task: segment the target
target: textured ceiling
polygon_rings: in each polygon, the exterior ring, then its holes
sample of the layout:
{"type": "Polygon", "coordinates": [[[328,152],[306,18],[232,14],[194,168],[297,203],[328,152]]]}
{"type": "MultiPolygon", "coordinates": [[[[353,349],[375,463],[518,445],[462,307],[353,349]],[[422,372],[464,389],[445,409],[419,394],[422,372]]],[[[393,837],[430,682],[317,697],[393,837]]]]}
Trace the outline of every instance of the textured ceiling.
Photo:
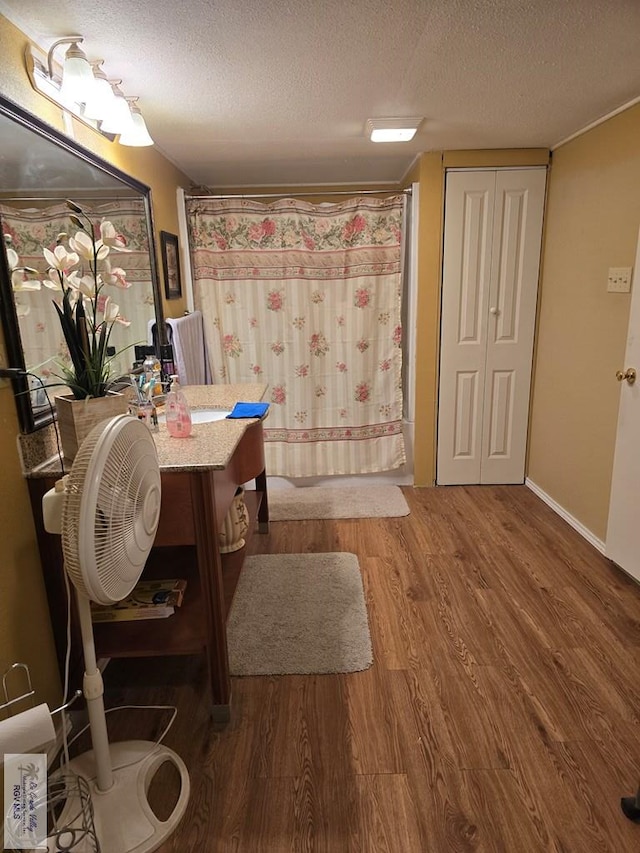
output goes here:
{"type": "Polygon", "coordinates": [[[88,59],[104,58],[108,77],[122,78],[125,94],[140,96],[139,104],[159,149],[197,183],[216,187],[294,184],[397,182],[419,152],[440,149],[550,147],[596,119],[640,96],[640,0],[281,0],[100,0],[56,0],[0,0],[0,11],[43,47],[68,34],[83,34],[88,59]],[[384,145],[370,143],[364,134],[367,117],[425,116],[420,131],[411,143],[384,145]]]}

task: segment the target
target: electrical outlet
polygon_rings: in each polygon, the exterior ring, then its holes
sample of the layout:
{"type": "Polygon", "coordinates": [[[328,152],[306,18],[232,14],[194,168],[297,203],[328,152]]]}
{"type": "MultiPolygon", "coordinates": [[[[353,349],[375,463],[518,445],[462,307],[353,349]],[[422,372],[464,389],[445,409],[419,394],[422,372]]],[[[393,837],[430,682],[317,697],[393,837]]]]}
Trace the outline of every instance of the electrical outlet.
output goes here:
{"type": "Polygon", "coordinates": [[[623,268],[610,268],[608,272],[607,291],[618,293],[629,293],[631,289],[631,285],[632,267],[625,267],[623,268]]]}

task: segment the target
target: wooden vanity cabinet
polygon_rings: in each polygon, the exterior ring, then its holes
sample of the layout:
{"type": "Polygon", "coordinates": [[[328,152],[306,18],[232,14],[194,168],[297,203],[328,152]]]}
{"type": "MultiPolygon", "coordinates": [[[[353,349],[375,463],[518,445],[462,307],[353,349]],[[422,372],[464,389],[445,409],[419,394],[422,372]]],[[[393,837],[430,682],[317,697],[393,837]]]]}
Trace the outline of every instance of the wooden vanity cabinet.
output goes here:
{"type": "MultiPolygon", "coordinates": [[[[257,529],[262,532],[268,531],[268,508],[262,428],[262,421],[248,426],[226,467],[191,470],[161,470],[162,496],[160,521],[155,541],[143,573],[142,578],[186,578],[187,586],[183,603],[172,616],[164,619],[94,624],[94,632],[97,655],[104,658],[204,654],[207,658],[214,717],[228,720],[231,693],[226,632],[226,620],[247,548],[221,556],[218,545],[218,534],[238,486],[255,479],[255,490],[244,490],[250,523],[246,539],[257,529]]],[[[56,481],[51,478],[35,478],[28,480],[59,662],[62,672],[66,647],[66,602],[60,537],[47,534],[42,525],[42,496],[56,481]]],[[[74,685],[81,680],[82,667],[79,628],[74,608],[72,623],[72,669],[74,685]]]]}

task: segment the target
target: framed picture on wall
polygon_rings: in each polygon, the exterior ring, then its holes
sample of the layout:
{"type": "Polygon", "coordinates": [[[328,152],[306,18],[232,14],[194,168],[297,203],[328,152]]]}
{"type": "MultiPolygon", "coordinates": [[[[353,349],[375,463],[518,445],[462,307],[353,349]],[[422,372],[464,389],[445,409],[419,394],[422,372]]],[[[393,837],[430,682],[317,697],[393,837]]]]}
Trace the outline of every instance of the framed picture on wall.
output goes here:
{"type": "Polygon", "coordinates": [[[167,300],[173,299],[181,297],[182,293],[179,257],[179,245],[177,236],[168,232],[160,231],[161,243],[161,250],[165,287],[165,295],[167,300]]]}

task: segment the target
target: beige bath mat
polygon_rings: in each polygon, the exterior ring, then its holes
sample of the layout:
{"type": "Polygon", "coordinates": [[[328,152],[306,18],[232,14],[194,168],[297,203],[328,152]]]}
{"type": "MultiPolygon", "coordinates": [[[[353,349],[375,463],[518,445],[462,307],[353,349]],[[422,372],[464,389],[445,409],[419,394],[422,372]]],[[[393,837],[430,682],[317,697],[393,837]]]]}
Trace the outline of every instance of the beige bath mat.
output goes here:
{"type": "Polygon", "coordinates": [[[269,493],[269,512],[271,521],[318,519],[389,517],[408,516],[409,508],[400,488],[394,485],[387,486],[371,485],[359,487],[320,487],[314,486],[271,489],[269,493]]]}
{"type": "Polygon", "coordinates": [[[231,675],[248,675],[345,673],[367,669],[373,661],[367,613],[360,570],[356,554],[337,553],[258,555],[248,557],[244,564],[227,623],[227,631],[231,675]]]}

